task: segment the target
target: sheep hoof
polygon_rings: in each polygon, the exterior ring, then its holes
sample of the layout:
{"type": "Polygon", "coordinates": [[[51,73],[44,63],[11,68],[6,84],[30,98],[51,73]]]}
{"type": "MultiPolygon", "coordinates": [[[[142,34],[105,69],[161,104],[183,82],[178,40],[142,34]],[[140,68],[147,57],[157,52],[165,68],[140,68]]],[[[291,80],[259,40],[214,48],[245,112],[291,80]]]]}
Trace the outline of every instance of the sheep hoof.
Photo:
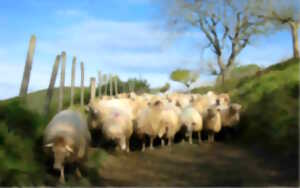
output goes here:
{"type": "Polygon", "coordinates": [[[82,178],[82,175],[79,169],[80,168],[77,168],[75,174],[76,172],[76,176],[79,178],[82,178]]]}
{"type": "Polygon", "coordinates": [[[59,179],[59,183],[61,184],[65,184],[65,180],[64,177],[61,176],[59,179]]]}

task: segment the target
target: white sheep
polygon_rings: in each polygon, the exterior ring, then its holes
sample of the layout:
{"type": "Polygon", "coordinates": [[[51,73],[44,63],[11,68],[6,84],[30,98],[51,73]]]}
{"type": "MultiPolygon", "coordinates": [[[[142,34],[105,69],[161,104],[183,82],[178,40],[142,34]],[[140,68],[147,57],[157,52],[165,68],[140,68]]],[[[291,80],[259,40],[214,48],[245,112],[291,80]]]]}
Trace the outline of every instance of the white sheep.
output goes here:
{"type": "Polygon", "coordinates": [[[130,150],[130,143],[129,145],[130,138],[133,132],[133,126],[132,121],[126,112],[123,111],[118,109],[115,109],[111,111],[111,113],[104,117],[103,121],[102,130],[103,133],[106,138],[114,141],[118,143],[118,145],[121,149],[122,150],[126,150],[128,153],[130,150]]]}
{"type": "Polygon", "coordinates": [[[220,112],[214,107],[207,109],[207,114],[204,119],[204,124],[203,128],[208,132],[208,141],[212,143],[214,142],[214,134],[220,132],[221,128],[222,125],[220,112]]]}
{"type": "MultiPolygon", "coordinates": [[[[143,138],[143,136],[148,135],[150,138],[150,149],[153,149],[153,144],[154,138],[158,136],[161,139],[165,132],[164,127],[161,127],[160,118],[161,120],[161,112],[164,107],[163,101],[158,98],[157,98],[150,102],[150,103],[148,107],[141,111],[141,112],[137,118],[137,124],[135,128],[135,131],[137,135],[141,138],[143,138]]],[[[142,151],[146,150],[145,149],[145,142],[143,142],[143,147],[142,151]]]]}
{"type": "Polygon", "coordinates": [[[236,125],[239,122],[240,118],[240,113],[242,106],[240,104],[234,103],[232,104],[230,104],[228,108],[224,109],[220,109],[220,111],[222,122],[222,126],[225,127],[232,127],[236,125]]]}
{"type": "MultiPolygon", "coordinates": [[[[80,163],[86,159],[88,147],[91,140],[91,137],[88,129],[86,120],[77,112],[70,110],[65,110],[55,115],[47,126],[44,132],[44,145],[46,153],[54,155],[54,163],[53,168],[60,170],[60,182],[63,183],[65,182],[64,175],[64,164],[68,162],[69,163],[80,163]]],[[[77,166],[76,173],[79,177],[81,174],[77,166]]]]}
{"type": "Polygon", "coordinates": [[[203,127],[203,121],[202,117],[196,109],[191,106],[190,106],[183,109],[181,114],[180,117],[180,121],[181,125],[186,127],[189,139],[189,143],[192,144],[192,135],[193,131],[198,133],[198,141],[200,144],[201,140],[201,131],[203,127]]]}

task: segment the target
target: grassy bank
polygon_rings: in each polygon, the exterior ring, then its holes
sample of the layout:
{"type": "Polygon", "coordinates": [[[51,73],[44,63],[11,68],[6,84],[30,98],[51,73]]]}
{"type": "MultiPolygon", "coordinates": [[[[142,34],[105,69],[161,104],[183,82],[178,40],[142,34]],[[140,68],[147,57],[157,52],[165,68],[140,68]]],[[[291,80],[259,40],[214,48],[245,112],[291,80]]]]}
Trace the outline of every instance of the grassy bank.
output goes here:
{"type": "Polygon", "coordinates": [[[227,80],[224,87],[219,85],[194,89],[194,92],[205,92],[209,90],[220,92],[229,92],[233,101],[243,104],[243,112],[241,117],[241,121],[237,127],[237,131],[240,140],[249,145],[258,146],[264,149],[279,154],[277,156],[298,158],[298,133],[299,111],[299,59],[291,59],[286,61],[273,65],[265,69],[257,71],[256,73],[249,76],[245,76],[238,79],[227,80]]]}

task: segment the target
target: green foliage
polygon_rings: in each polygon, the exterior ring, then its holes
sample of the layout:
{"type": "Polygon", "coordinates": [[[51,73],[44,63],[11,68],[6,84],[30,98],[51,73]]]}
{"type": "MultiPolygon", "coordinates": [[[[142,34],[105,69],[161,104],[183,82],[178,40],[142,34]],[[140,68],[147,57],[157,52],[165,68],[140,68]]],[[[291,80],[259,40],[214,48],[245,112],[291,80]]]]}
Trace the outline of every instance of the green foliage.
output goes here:
{"type": "Polygon", "coordinates": [[[155,93],[153,94],[158,93],[160,92],[163,93],[169,90],[170,88],[170,84],[168,83],[167,82],[164,86],[156,88],[151,89],[150,93],[155,93]]]}
{"type": "Polygon", "coordinates": [[[174,71],[173,71],[170,76],[170,78],[174,81],[176,81],[182,83],[187,87],[190,88],[188,87],[198,79],[199,75],[195,73],[185,69],[178,69],[174,71]]]}
{"type": "MultiPolygon", "coordinates": [[[[18,98],[0,102],[0,181],[0,186],[39,186],[43,185],[52,186],[57,185],[58,181],[57,177],[50,173],[52,167],[50,162],[49,164],[49,158],[43,151],[43,132],[52,115],[44,115],[28,109],[28,100],[21,100],[18,98]]],[[[90,183],[100,184],[97,171],[98,166],[103,159],[105,159],[105,153],[102,151],[95,151],[91,156],[92,160],[87,165],[88,176],[80,180],[74,178],[74,174],[69,173],[65,174],[68,179],[68,185],[77,185],[86,186],[93,185],[90,183]]],[[[83,108],[78,105],[74,105],[71,109],[83,112],[83,108]]]]}
{"type": "Polygon", "coordinates": [[[215,86],[195,89],[194,92],[206,92],[209,90],[213,90],[219,92],[229,92],[232,99],[232,101],[240,103],[243,105],[243,112],[241,117],[241,121],[238,127],[238,132],[242,141],[251,145],[258,145],[281,156],[297,156],[298,141],[299,103],[299,59],[291,59],[284,62],[273,65],[266,69],[262,70],[251,76],[240,77],[240,79],[236,82],[229,79],[226,83],[230,83],[225,87],[215,86]]]}

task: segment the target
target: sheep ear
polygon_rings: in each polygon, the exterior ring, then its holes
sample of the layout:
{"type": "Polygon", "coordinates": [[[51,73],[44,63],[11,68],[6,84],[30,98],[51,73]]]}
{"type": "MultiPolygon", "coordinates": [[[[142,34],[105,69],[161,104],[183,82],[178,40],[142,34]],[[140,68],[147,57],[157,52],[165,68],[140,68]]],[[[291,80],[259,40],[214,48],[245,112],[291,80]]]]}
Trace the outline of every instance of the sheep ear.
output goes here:
{"type": "Polygon", "coordinates": [[[85,112],[90,112],[90,110],[89,106],[85,106],[85,112]]]}
{"type": "Polygon", "coordinates": [[[45,147],[53,147],[54,144],[53,143],[49,143],[45,145],[43,146],[45,147]]]}
{"type": "Polygon", "coordinates": [[[73,153],[74,152],[72,148],[68,145],[67,146],[66,144],[65,149],[71,153],[73,153]]]}

